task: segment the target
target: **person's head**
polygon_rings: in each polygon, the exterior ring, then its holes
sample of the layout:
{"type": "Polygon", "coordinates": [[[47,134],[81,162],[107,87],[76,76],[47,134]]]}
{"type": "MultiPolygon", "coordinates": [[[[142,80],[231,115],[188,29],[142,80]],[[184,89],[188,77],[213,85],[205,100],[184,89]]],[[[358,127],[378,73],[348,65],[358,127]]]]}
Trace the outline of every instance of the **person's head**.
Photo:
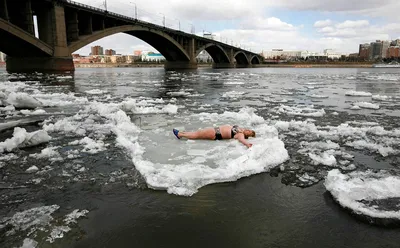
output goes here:
{"type": "Polygon", "coordinates": [[[245,129],[243,132],[244,135],[247,140],[249,137],[254,137],[256,136],[255,131],[249,129],[245,129]]]}

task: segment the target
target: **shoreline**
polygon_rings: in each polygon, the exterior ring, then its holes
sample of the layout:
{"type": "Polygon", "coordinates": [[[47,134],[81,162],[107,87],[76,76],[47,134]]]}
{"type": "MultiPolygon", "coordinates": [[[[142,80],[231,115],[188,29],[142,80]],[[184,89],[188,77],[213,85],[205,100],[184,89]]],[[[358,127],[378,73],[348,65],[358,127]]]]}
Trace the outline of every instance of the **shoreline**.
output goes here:
{"type": "MultiPolygon", "coordinates": [[[[315,63],[317,64],[264,64],[256,65],[252,68],[266,68],[270,67],[277,68],[372,68],[372,63],[357,63],[335,64],[321,64],[315,63]]],[[[164,67],[164,64],[75,64],[75,68],[134,68],[138,67],[143,68],[160,67],[164,67]]],[[[198,64],[198,68],[212,68],[212,64],[198,64]]]]}
{"type": "MultiPolygon", "coordinates": [[[[256,65],[251,68],[373,68],[371,63],[359,63],[337,64],[319,64],[264,64],[256,65]]],[[[157,68],[164,67],[164,64],[124,64],[100,64],[87,63],[83,64],[74,64],[75,68],[157,68]]],[[[212,64],[198,64],[198,68],[212,68],[212,64]]],[[[6,64],[0,63],[0,68],[6,68],[6,64]]]]}

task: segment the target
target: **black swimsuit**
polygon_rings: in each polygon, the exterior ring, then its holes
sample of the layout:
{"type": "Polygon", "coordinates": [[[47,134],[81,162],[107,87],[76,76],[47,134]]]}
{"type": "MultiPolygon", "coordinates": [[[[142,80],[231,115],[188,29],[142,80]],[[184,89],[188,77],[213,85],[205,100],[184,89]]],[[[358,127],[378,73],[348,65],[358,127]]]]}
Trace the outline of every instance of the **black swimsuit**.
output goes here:
{"type": "Polygon", "coordinates": [[[231,138],[235,138],[234,137],[239,131],[239,127],[236,125],[234,125],[231,130],[231,138]]]}
{"type": "MultiPolygon", "coordinates": [[[[221,132],[219,127],[214,128],[215,130],[215,140],[221,140],[223,139],[222,136],[221,132]]],[[[239,127],[236,125],[234,125],[231,130],[231,138],[235,138],[234,137],[239,131],[239,127]]]]}
{"type": "Polygon", "coordinates": [[[223,139],[221,133],[220,129],[221,128],[217,127],[213,129],[215,129],[215,140],[222,140],[223,139]]]}

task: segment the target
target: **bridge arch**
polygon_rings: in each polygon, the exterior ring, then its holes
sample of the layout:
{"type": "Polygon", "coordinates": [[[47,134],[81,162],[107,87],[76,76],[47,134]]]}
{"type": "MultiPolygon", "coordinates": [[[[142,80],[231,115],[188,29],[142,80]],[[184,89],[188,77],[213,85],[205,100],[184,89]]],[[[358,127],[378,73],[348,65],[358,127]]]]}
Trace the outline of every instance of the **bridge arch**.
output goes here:
{"type": "Polygon", "coordinates": [[[165,57],[167,61],[190,61],[190,56],[180,44],[171,37],[161,31],[134,25],[125,25],[116,27],[108,28],[104,30],[94,32],[90,35],[80,36],[78,41],[72,42],[70,43],[69,48],[70,54],[89,44],[95,41],[108,36],[119,33],[125,33],[131,35],[140,39],[146,42],[152,46],[156,49],[165,57]]]}
{"type": "Polygon", "coordinates": [[[237,65],[249,65],[250,63],[247,56],[246,55],[243,51],[239,51],[235,53],[234,56],[237,65]]]}
{"type": "Polygon", "coordinates": [[[197,49],[196,53],[196,57],[204,50],[206,50],[212,58],[215,64],[216,63],[231,63],[231,62],[228,55],[222,47],[216,44],[210,43],[207,44],[197,49]]]}
{"type": "Polygon", "coordinates": [[[31,34],[16,26],[0,18],[0,50],[9,56],[16,57],[33,57],[40,56],[49,57],[53,55],[53,48],[49,45],[37,38],[31,34]]]}
{"type": "Polygon", "coordinates": [[[253,56],[252,56],[250,60],[251,64],[261,64],[261,62],[259,56],[255,55],[253,56]]]}

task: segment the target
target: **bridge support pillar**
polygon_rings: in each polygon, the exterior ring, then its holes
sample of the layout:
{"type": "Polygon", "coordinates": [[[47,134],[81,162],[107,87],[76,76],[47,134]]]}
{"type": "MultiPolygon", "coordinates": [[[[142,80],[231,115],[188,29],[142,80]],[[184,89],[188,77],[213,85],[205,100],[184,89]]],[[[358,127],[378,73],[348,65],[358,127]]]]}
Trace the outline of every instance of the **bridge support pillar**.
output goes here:
{"type": "Polygon", "coordinates": [[[215,69],[231,68],[235,68],[235,64],[231,63],[213,63],[212,67],[215,69]]]}
{"type": "Polygon", "coordinates": [[[0,18],[5,19],[3,20],[9,21],[9,16],[7,6],[7,1],[5,0],[0,0],[0,18]]]}
{"type": "Polygon", "coordinates": [[[188,61],[166,61],[164,65],[164,68],[167,70],[187,69],[197,69],[197,63],[188,61]]]}
{"type": "Polygon", "coordinates": [[[79,38],[79,27],[78,14],[76,11],[72,11],[67,13],[66,14],[66,20],[67,38],[68,42],[70,42],[77,41],[79,38]]]}
{"type": "Polygon", "coordinates": [[[71,71],[75,70],[73,62],[72,57],[68,58],[46,57],[30,57],[24,58],[12,57],[8,56],[6,66],[7,71],[12,73],[17,72],[54,72],[71,71]]]}

